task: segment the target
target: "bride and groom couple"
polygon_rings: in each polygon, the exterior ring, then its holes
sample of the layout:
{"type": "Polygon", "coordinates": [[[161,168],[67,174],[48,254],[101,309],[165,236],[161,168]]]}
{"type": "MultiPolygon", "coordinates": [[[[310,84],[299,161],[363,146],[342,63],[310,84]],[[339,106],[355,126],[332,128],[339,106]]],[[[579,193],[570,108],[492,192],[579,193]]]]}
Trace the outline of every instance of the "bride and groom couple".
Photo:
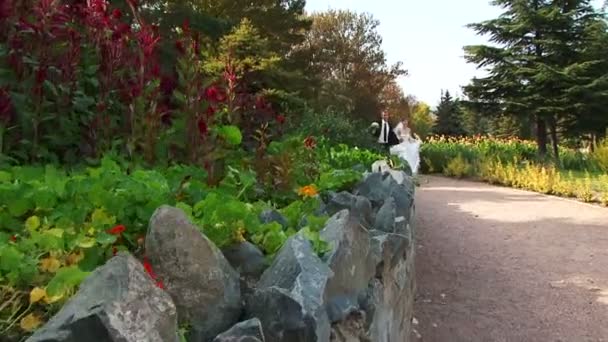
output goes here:
{"type": "Polygon", "coordinates": [[[413,174],[417,173],[419,165],[419,150],[421,143],[420,139],[414,137],[409,126],[409,122],[408,119],[401,120],[394,129],[390,126],[388,112],[383,111],[381,116],[382,120],[379,129],[378,143],[379,143],[387,148],[390,154],[395,155],[408,162],[413,174]]]}

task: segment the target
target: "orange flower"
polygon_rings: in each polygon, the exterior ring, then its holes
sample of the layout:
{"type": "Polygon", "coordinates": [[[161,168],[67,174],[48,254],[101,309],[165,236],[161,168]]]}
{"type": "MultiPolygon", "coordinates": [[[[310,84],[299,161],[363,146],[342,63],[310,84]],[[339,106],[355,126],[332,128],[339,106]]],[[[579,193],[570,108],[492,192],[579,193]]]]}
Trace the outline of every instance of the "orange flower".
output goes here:
{"type": "Polygon", "coordinates": [[[317,195],[318,194],[318,190],[315,185],[309,185],[302,187],[298,190],[298,194],[304,197],[313,197],[317,195]]]}

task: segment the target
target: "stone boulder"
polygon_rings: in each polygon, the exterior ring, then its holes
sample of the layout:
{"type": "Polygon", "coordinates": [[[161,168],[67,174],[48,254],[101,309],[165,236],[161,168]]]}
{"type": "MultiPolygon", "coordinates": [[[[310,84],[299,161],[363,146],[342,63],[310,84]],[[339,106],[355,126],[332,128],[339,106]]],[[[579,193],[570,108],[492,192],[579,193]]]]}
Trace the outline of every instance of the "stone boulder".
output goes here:
{"type": "Polygon", "coordinates": [[[409,218],[409,212],[413,202],[415,188],[412,177],[406,178],[402,184],[398,183],[388,171],[384,173],[371,173],[367,175],[355,190],[354,194],[368,198],[375,209],[379,209],[390,196],[396,201],[397,215],[409,218]]]}
{"type": "Polygon", "coordinates": [[[212,342],[265,342],[265,340],[260,320],[256,318],[253,318],[246,321],[240,322],[236,324],[231,328],[227,331],[217,336],[212,342]]]}
{"type": "Polygon", "coordinates": [[[151,219],[146,241],[146,251],[157,275],[176,304],[180,323],[191,325],[189,341],[202,342],[210,341],[220,333],[231,327],[241,316],[241,300],[239,275],[230,265],[221,252],[187,217],[180,209],[167,206],[162,206],[156,210],[151,219]]]}
{"type": "Polygon", "coordinates": [[[328,280],[333,274],[330,268],[322,262],[314,252],[309,241],[300,234],[296,234],[288,239],[276,256],[271,266],[265,271],[257,285],[257,289],[247,303],[247,317],[258,317],[262,323],[267,341],[272,342],[299,342],[328,341],[330,334],[330,325],[325,308],[324,296],[328,280]]]}
{"type": "Polygon", "coordinates": [[[412,325],[415,284],[413,249],[409,248],[406,258],[399,259],[394,267],[385,267],[381,279],[374,279],[370,285],[366,297],[361,301],[361,305],[367,313],[368,335],[371,341],[378,342],[410,341],[412,325]]]}
{"type": "Polygon", "coordinates": [[[127,253],[119,253],[104,265],[96,269],[80,286],[78,291],[47,324],[38,330],[27,341],[31,342],[70,341],[131,342],[145,341],[156,342],[179,341],[176,308],[169,295],[156,286],[139,261],[127,253]]]}
{"type": "Polygon", "coordinates": [[[288,220],[280,213],[276,210],[270,209],[269,210],[265,210],[261,213],[259,218],[262,223],[266,224],[275,222],[280,224],[283,229],[287,229],[289,226],[288,220]]]}
{"type": "Polygon", "coordinates": [[[371,203],[367,198],[360,196],[356,196],[348,192],[342,192],[338,193],[331,193],[324,209],[327,214],[331,216],[343,210],[348,209],[359,219],[362,224],[368,226],[372,223],[372,217],[373,215],[371,203]]]}
{"type": "Polygon", "coordinates": [[[370,232],[371,238],[371,259],[372,259],[376,269],[376,277],[382,279],[383,274],[388,270],[395,268],[398,262],[406,257],[406,253],[410,245],[411,241],[409,237],[401,234],[386,233],[381,231],[376,230],[370,232]]]}
{"type": "Polygon", "coordinates": [[[224,255],[233,268],[243,276],[259,277],[262,274],[266,267],[266,260],[264,254],[258,247],[247,241],[224,248],[222,251],[224,255]]]}
{"type": "Polygon", "coordinates": [[[388,197],[378,211],[375,218],[374,227],[376,229],[384,232],[391,233],[395,231],[396,220],[397,210],[396,204],[394,198],[388,197]]]}
{"type": "Polygon", "coordinates": [[[342,320],[358,308],[357,300],[359,293],[366,289],[370,280],[375,275],[375,265],[371,254],[369,233],[352,213],[347,210],[343,210],[331,217],[319,235],[330,245],[330,250],[323,258],[334,273],[327,283],[325,296],[327,303],[328,316],[332,322],[342,320]]]}

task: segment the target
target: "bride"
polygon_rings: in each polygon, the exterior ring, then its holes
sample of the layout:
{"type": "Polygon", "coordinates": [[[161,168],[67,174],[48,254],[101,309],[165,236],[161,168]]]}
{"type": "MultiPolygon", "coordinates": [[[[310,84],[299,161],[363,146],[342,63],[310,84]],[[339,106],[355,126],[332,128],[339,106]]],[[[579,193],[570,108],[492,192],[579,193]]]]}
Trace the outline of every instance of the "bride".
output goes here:
{"type": "Polygon", "coordinates": [[[408,119],[404,119],[395,127],[394,131],[399,139],[400,143],[390,148],[390,153],[399,157],[407,161],[414,175],[417,174],[420,162],[419,149],[420,149],[421,141],[417,136],[413,135],[409,126],[408,119]]]}

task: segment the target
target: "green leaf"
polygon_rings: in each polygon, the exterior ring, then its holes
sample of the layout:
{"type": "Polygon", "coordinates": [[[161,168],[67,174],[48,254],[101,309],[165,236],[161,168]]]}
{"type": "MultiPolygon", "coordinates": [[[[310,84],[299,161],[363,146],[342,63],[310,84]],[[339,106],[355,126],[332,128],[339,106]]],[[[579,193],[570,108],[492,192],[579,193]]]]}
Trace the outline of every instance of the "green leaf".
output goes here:
{"type": "Polygon", "coordinates": [[[88,237],[82,237],[77,240],[76,245],[81,248],[86,249],[93,247],[95,245],[96,241],[94,238],[88,237]]]}
{"type": "Polygon", "coordinates": [[[20,198],[16,198],[12,201],[7,204],[8,210],[10,214],[14,217],[20,217],[24,215],[33,208],[32,207],[32,203],[28,198],[24,198],[22,197],[20,198]]]}
{"type": "Polygon", "coordinates": [[[287,238],[286,234],[282,230],[276,231],[276,230],[270,232],[266,234],[262,243],[264,250],[269,254],[273,254],[277,252],[285,242],[287,238]]]}
{"type": "Polygon", "coordinates": [[[95,210],[91,216],[92,223],[96,226],[101,227],[115,224],[116,222],[116,218],[112,216],[111,216],[102,208],[100,208],[95,210]]]}
{"type": "Polygon", "coordinates": [[[46,231],[45,230],[45,234],[59,238],[63,238],[64,233],[64,229],[54,228],[46,231]]]}
{"type": "Polygon", "coordinates": [[[226,125],[224,126],[220,126],[217,130],[219,136],[221,137],[230,144],[235,146],[241,144],[242,140],[242,135],[240,130],[237,126],[231,125],[226,125]]]}
{"type": "Polygon", "coordinates": [[[18,269],[21,262],[24,256],[21,252],[18,251],[15,247],[6,245],[4,246],[0,246],[0,270],[9,271],[18,269]]]}
{"type": "Polygon", "coordinates": [[[28,218],[25,223],[25,228],[30,231],[31,231],[35,230],[39,228],[41,224],[40,219],[36,216],[32,216],[28,218]]]}
{"type": "Polygon", "coordinates": [[[104,232],[101,232],[96,235],[96,241],[103,246],[105,246],[113,244],[117,240],[117,236],[109,234],[104,232]]]}
{"type": "Polygon", "coordinates": [[[75,266],[65,267],[59,269],[55,275],[51,280],[46,288],[48,296],[54,296],[61,295],[79,285],[90,273],[82,271],[81,269],[75,266]]]}
{"type": "Polygon", "coordinates": [[[97,246],[92,248],[86,249],[84,251],[84,257],[77,266],[84,271],[92,271],[100,265],[104,261],[103,254],[103,250],[97,246]]]}
{"type": "Polygon", "coordinates": [[[42,208],[49,209],[55,207],[57,202],[57,198],[55,194],[51,191],[46,189],[42,189],[44,190],[39,190],[34,197],[34,201],[35,203],[38,208],[42,208]]]}
{"type": "Polygon", "coordinates": [[[6,183],[11,182],[13,178],[11,173],[8,173],[10,172],[0,170],[0,183],[6,183]]]}

